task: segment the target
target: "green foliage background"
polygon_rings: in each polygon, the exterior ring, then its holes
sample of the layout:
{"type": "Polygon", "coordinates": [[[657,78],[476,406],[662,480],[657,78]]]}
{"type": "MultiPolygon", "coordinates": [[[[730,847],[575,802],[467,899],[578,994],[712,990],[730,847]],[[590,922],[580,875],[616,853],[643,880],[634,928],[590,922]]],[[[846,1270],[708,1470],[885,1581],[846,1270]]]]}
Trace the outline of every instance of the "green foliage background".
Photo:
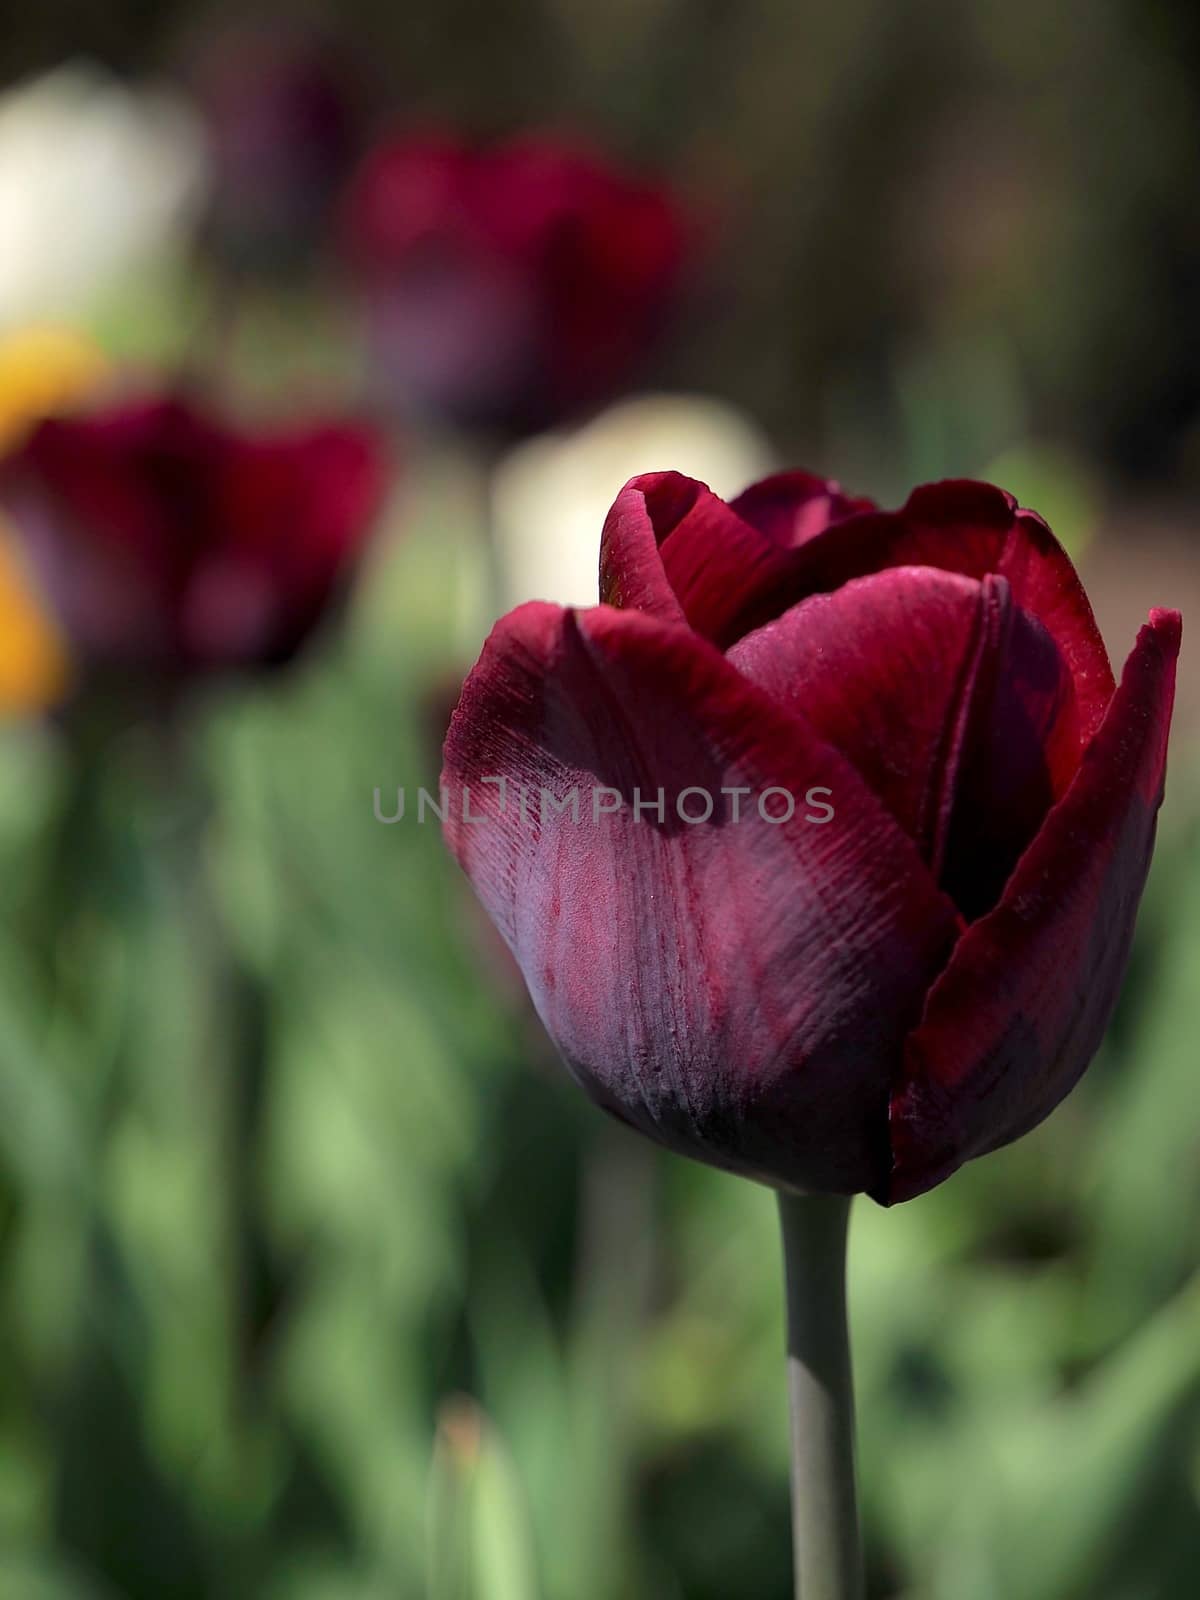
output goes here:
{"type": "MultiPolygon", "coordinates": [[[[769,1192],[658,1154],[594,1113],[557,1067],[503,970],[432,825],[377,823],[372,796],[436,771],[419,695],[438,663],[441,524],[438,514],[388,548],[346,633],[289,676],[199,704],[172,762],[133,735],[108,748],[82,812],[51,741],[37,729],[6,732],[0,792],[7,935],[0,949],[0,1260],[5,1350],[0,1389],[0,1594],[18,1596],[466,1597],[500,1600],[786,1595],[789,1583],[781,1310],[774,1209],[769,1192]]],[[[853,1218],[851,1292],[873,1594],[956,1599],[1186,1596],[1200,1527],[1200,1294],[1193,1015],[1200,970],[1200,856],[1170,811],[1123,1004],[1105,1049],[1081,1088],[1038,1133],[891,1213],[861,1200],[853,1218]]],[[[1195,779],[1183,752],[1172,781],[1182,791],[1195,779]]]]}

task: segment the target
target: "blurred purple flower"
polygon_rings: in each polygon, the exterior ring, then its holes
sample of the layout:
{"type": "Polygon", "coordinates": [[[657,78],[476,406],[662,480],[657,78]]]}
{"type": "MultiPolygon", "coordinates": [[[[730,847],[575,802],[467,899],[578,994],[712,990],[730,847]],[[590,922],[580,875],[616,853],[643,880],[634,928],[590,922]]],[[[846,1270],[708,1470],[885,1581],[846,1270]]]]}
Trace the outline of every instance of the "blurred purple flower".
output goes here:
{"type": "Polygon", "coordinates": [[[363,148],[363,121],[360,75],[340,42],[300,31],[259,26],[229,29],[207,42],[190,74],[209,142],[214,177],[207,232],[214,247],[233,266],[260,269],[307,263],[323,239],[337,198],[363,148]]]}
{"type": "Polygon", "coordinates": [[[372,150],[349,188],[344,218],[346,252],[362,292],[374,362],[383,385],[397,405],[447,421],[522,433],[609,398],[630,383],[673,306],[689,250],[689,230],[678,203],[666,189],[618,170],[597,155],[548,135],[527,135],[490,147],[473,147],[450,135],[398,135],[372,150]]]}
{"type": "Polygon", "coordinates": [[[82,668],[111,668],[172,676],[282,661],[293,654],[322,616],[361,547],[386,485],[384,453],[372,434],[354,424],[322,423],[286,431],[240,432],[177,397],[155,397],[84,416],[44,420],[0,467],[0,494],[28,553],[29,563],[82,668]]]}

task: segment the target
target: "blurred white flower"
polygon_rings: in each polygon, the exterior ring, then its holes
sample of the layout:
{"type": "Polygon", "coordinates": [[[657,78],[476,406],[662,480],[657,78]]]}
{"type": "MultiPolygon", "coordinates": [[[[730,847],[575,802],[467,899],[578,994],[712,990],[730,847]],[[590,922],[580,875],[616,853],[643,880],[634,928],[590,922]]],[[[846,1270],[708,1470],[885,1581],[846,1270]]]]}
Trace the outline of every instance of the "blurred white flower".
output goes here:
{"type": "Polygon", "coordinates": [[[97,67],[72,63],[0,94],[0,330],[33,320],[80,315],[118,276],[164,252],[194,220],[205,191],[206,163],[199,123],[184,101],[163,92],[134,90],[97,67]]]}
{"type": "Polygon", "coordinates": [[[566,605],[587,606],[597,604],[599,545],[604,518],[623,485],[637,473],[672,469],[700,480],[725,499],[772,470],[773,458],[764,434],[741,413],[723,402],[700,396],[648,395],[618,403],[578,429],[547,434],[517,447],[498,465],[493,489],[496,553],[506,605],[515,605],[530,599],[547,599],[566,605]]]}

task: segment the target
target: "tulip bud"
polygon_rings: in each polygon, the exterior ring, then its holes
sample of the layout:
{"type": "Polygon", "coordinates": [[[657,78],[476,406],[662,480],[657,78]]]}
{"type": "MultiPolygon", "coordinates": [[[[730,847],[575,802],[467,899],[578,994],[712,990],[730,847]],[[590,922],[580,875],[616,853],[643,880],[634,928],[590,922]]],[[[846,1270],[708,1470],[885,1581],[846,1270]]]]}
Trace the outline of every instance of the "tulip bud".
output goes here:
{"type": "Polygon", "coordinates": [[[600,1105],[670,1148],[789,1191],[868,1192],[884,1203],[911,1197],[1039,1123],[1073,1086],[1099,1045],[1125,966],[1162,796],[1181,619],[1153,610],[1116,684],[1086,596],[1067,556],[1042,520],[988,485],[952,481],[916,490],[901,511],[883,512],[804,472],[771,477],[727,504],[696,481],[662,472],[634,479],[617,498],[602,532],[598,607],[525,604],[498,622],[463,690],[445,745],[448,841],[521,968],[537,1011],[572,1073],[600,1105]],[[551,807],[504,805],[501,778],[510,794],[552,795],[551,807]],[[478,815],[466,822],[454,799],[468,785],[478,815]],[[593,809],[586,797],[603,787],[622,803],[593,809]]]}

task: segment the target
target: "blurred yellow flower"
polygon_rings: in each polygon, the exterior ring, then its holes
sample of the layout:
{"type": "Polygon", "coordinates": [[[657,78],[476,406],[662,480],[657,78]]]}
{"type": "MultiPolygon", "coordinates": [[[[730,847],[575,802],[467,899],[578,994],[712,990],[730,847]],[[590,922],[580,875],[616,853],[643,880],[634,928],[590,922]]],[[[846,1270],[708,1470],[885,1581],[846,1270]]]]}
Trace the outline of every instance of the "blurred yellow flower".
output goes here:
{"type": "Polygon", "coordinates": [[[68,662],[64,643],[54,622],[39,601],[12,531],[0,520],[0,717],[37,712],[56,702],[64,692],[68,677],[68,662]]]}
{"type": "Polygon", "coordinates": [[[98,386],[108,368],[101,350],[86,336],[66,327],[46,325],[28,327],[0,336],[0,455],[17,443],[28,428],[40,418],[67,406],[98,386]]]}
{"type": "MultiPolygon", "coordinates": [[[[47,324],[26,327],[0,336],[0,456],[15,446],[40,418],[67,407],[98,386],[108,370],[102,351],[85,335],[69,328],[47,324]]],[[[0,517],[0,717],[38,712],[59,700],[68,681],[68,656],[63,638],[48,609],[42,603],[27,569],[15,531],[0,517]]]]}

